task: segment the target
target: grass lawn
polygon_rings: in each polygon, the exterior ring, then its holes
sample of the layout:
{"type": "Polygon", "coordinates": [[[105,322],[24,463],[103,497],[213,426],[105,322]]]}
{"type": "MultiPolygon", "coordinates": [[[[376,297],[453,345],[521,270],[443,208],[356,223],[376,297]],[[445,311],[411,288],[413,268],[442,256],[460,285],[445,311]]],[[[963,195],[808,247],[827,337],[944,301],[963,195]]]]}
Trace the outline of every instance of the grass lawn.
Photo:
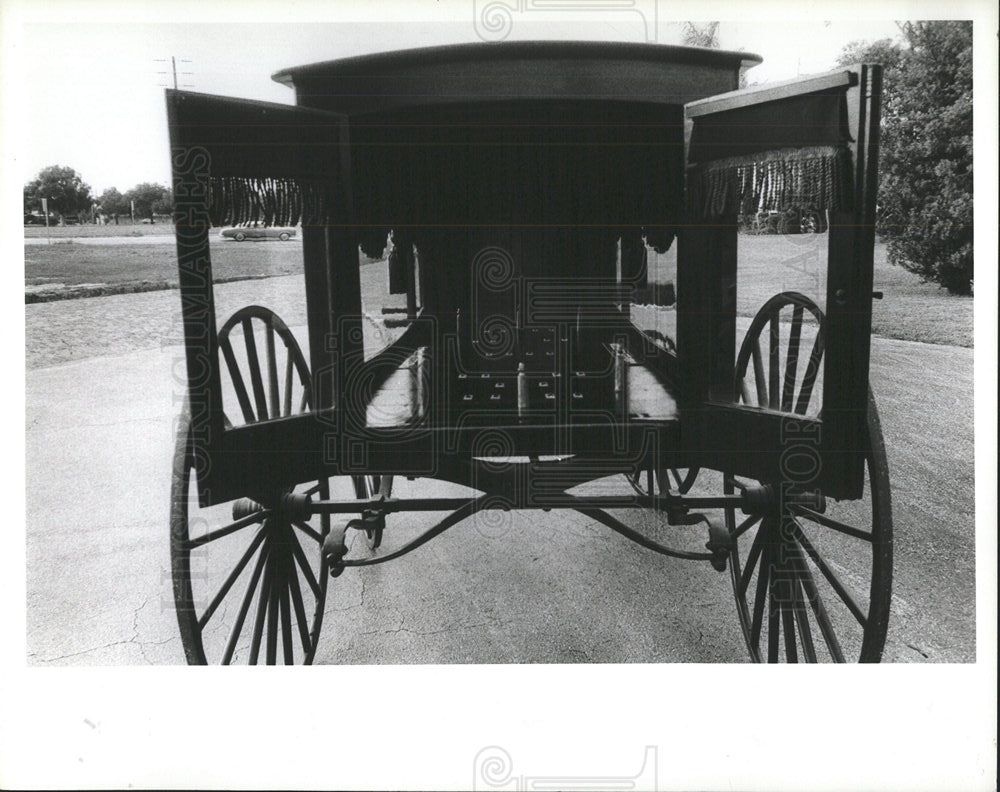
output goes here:
{"type": "MultiPolygon", "coordinates": [[[[81,244],[25,245],[25,284],[34,290],[47,285],[108,284],[112,286],[145,283],[147,288],[163,287],[177,283],[175,248],[169,244],[81,244]]],[[[874,289],[884,292],[884,299],[873,302],[873,333],[884,337],[966,347],[973,347],[973,298],[949,295],[943,288],[921,282],[917,276],[887,263],[885,244],[876,243],[874,289]]],[[[766,300],[782,290],[802,291],[823,307],[825,299],[825,247],[828,235],[740,235],[737,313],[752,317],[766,300]]],[[[301,273],[301,241],[238,243],[211,238],[211,250],[215,279],[225,281],[301,273]]],[[[675,281],[675,248],[666,254],[650,258],[653,282],[675,281]]],[[[124,228],[159,234],[170,233],[173,227],[160,224],[153,226],[78,226],[52,230],[76,233],[84,229],[94,233],[124,228]]]]}
{"type": "MultiPolygon", "coordinates": [[[[876,242],[874,261],[874,290],[883,292],[883,299],[873,301],[873,334],[884,337],[966,347],[973,347],[973,298],[950,295],[945,289],[929,283],[922,283],[917,276],[887,262],[887,245],[876,242]]],[[[825,279],[827,234],[813,235],[740,235],[738,244],[737,311],[740,316],[752,317],[771,296],[783,291],[799,291],[812,298],[821,308],[825,307],[826,283],[825,279]]],[[[674,281],[676,269],[675,250],[651,260],[651,279],[658,282],[674,281]]]]}
{"type": "Polygon", "coordinates": [[[931,283],[922,283],[919,277],[886,261],[887,249],[885,244],[877,244],[875,252],[875,289],[884,291],[884,299],[873,302],[873,334],[886,337],[973,348],[973,297],[951,295],[943,288],[931,283]]]}
{"type": "MultiPolygon", "coordinates": [[[[113,245],[60,243],[51,245],[25,245],[25,284],[33,286],[62,283],[66,285],[91,284],[119,284],[141,282],[177,284],[176,250],[172,244],[113,245]]],[[[301,245],[293,242],[286,243],[274,241],[243,243],[214,240],[210,243],[214,278],[219,281],[290,274],[302,271],[301,245]]]]}
{"type": "Polygon", "coordinates": [[[173,224],[158,222],[154,224],[143,224],[137,221],[133,226],[126,218],[117,225],[112,224],[102,226],[90,224],[86,224],[67,226],[51,226],[47,229],[43,226],[24,226],[24,238],[46,238],[59,239],[74,238],[127,237],[164,235],[172,235],[174,231],[173,224]]]}

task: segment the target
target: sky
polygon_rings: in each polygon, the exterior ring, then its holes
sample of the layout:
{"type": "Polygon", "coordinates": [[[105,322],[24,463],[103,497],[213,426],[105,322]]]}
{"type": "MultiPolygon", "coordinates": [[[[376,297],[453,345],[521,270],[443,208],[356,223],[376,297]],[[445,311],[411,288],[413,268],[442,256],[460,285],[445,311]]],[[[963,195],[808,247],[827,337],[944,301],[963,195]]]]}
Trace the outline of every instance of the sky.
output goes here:
{"type": "MultiPolygon", "coordinates": [[[[55,164],[73,167],[97,194],[112,186],[124,191],[143,181],[170,183],[164,89],[171,82],[169,58],[177,58],[178,84],[200,92],[292,103],[292,90],[270,80],[278,69],[341,57],[394,49],[478,40],[481,27],[473,21],[477,0],[454,3],[413,3],[393,9],[392,4],[364,7],[365,14],[381,18],[307,22],[283,21],[253,22],[255,5],[203,4],[214,9],[250,9],[243,13],[193,14],[191,22],[163,21],[159,18],[131,22],[122,4],[117,15],[107,12],[115,4],[84,2],[70,8],[53,3],[66,13],[25,13],[8,53],[19,95],[17,102],[23,143],[16,148],[12,161],[23,184],[44,167],[55,164]],[[91,16],[76,10],[90,6],[91,16]]],[[[899,31],[890,19],[801,19],[776,23],[754,16],[750,21],[722,21],[718,32],[721,48],[746,50],[761,55],[765,61],[747,74],[752,84],[829,70],[846,42],[894,36],[899,31]]],[[[507,39],[586,39],[680,43],[682,23],[666,14],[677,6],[664,0],[636,0],[634,10],[524,12],[515,16],[507,39]]]]}

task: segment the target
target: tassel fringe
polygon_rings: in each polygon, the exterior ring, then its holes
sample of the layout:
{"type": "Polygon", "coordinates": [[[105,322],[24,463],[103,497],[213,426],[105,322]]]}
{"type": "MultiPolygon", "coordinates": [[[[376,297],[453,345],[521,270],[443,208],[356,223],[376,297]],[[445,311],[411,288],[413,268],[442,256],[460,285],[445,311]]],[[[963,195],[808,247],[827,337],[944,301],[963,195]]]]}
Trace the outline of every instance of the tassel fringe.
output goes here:
{"type": "Polygon", "coordinates": [[[328,224],[343,213],[342,197],[332,184],[327,181],[279,178],[211,177],[209,213],[212,225],[219,226],[257,223],[267,226],[321,225],[328,224]]]}
{"type": "Polygon", "coordinates": [[[696,216],[708,217],[734,213],[743,214],[786,209],[791,206],[807,205],[818,210],[847,210],[851,208],[850,169],[847,150],[835,147],[814,147],[801,149],[790,149],[713,161],[695,167],[688,183],[690,205],[696,216]]]}

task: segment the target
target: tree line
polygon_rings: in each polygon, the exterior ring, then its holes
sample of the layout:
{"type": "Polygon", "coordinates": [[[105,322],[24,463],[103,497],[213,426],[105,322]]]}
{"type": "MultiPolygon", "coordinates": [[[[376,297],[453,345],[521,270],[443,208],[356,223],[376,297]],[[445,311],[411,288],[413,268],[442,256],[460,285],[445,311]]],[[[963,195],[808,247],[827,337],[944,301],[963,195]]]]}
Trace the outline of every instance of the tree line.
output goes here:
{"type": "Polygon", "coordinates": [[[928,21],[900,23],[900,39],[849,43],[838,60],[838,66],[859,62],[877,62],[883,64],[883,78],[877,231],[888,242],[888,260],[960,295],[973,293],[973,184],[972,21],[928,21]]]}
{"type": "Polygon", "coordinates": [[[56,222],[72,217],[80,222],[94,221],[99,217],[116,222],[120,217],[131,218],[133,204],[136,218],[153,220],[155,215],[169,215],[172,210],[172,196],[169,188],[161,184],[146,182],[137,185],[124,193],[113,187],[106,190],[99,195],[95,195],[90,187],[73,168],[59,165],[43,168],[33,180],[24,185],[23,196],[25,216],[42,213],[42,198],[47,199],[49,215],[56,222]]]}
{"type": "MultiPolygon", "coordinates": [[[[844,48],[837,63],[880,62],[884,68],[881,127],[880,183],[877,214],[877,231],[888,244],[889,261],[959,294],[973,293],[972,23],[961,21],[902,22],[898,39],[853,42],[844,48]]],[[[40,210],[42,197],[48,198],[50,211],[64,216],[98,211],[108,216],[127,215],[134,200],[136,216],[152,219],[154,214],[168,214],[172,208],[169,188],[153,183],[139,184],[124,194],[113,188],[96,197],[73,169],[53,165],[24,187],[25,212],[40,210]]],[[[718,22],[700,23],[688,23],[683,35],[685,44],[718,47],[718,22]]]]}
{"type": "MultiPolygon", "coordinates": [[[[838,67],[861,63],[880,63],[883,67],[877,232],[888,244],[888,260],[956,294],[972,294],[974,281],[973,252],[972,21],[920,21],[899,23],[900,36],[871,42],[858,40],[845,46],[837,60],[838,67]]],[[[682,44],[718,48],[718,22],[688,23],[683,27],[682,44]]]]}

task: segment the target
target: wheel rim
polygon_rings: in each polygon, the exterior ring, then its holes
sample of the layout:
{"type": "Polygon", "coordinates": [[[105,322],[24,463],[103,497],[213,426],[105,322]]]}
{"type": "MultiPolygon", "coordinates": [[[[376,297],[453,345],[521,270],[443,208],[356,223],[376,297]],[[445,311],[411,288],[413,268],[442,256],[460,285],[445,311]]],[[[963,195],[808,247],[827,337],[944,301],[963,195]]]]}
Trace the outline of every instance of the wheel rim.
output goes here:
{"type": "Polygon", "coordinates": [[[243,233],[239,233],[235,235],[234,236],[234,240],[240,242],[244,241],[246,237],[243,233]]]}
{"type": "MultiPolygon", "coordinates": [[[[171,508],[171,552],[175,604],[182,641],[189,663],[309,664],[313,661],[322,624],[329,573],[319,548],[329,528],[328,517],[299,522],[273,516],[251,506],[236,520],[232,502],[204,509],[199,508],[192,461],[188,421],[184,421],[178,437],[171,508]]],[[[328,497],[328,482],[322,481],[295,489],[328,497]]]]}
{"type": "MultiPolygon", "coordinates": [[[[861,499],[839,502],[827,499],[821,508],[810,509],[781,494],[775,504],[758,515],[737,517],[735,509],[726,510],[725,519],[732,542],[730,569],[739,622],[751,657],[756,662],[879,661],[886,639],[892,580],[892,528],[890,490],[883,438],[874,399],[870,394],[864,440],[865,484],[861,499]]],[[[815,392],[823,351],[823,315],[819,308],[802,294],[786,293],[771,299],[757,315],[745,337],[736,361],[738,393],[744,403],[804,415],[820,415],[821,405],[815,392]],[[779,353],[783,310],[792,309],[784,355],[779,353]],[[802,343],[806,315],[815,318],[816,330],[811,345],[802,343]],[[762,354],[761,335],[768,331],[768,355],[762,354]]],[[[726,474],[723,488],[728,495],[757,484],[726,474]]],[[[768,482],[782,494],[781,482],[768,482]]]]}

